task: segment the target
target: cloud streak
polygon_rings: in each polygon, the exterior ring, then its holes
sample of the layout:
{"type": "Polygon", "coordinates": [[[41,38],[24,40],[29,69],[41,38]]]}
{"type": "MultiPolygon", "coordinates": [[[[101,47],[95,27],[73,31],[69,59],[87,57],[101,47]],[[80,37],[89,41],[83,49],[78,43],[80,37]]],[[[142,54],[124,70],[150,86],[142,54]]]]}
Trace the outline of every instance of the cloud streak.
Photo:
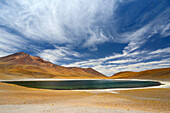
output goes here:
{"type": "Polygon", "coordinates": [[[150,69],[157,68],[169,67],[170,65],[170,58],[169,60],[170,55],[169,46],[168,48],[160,49],[156,50],[151,52],[152,51],[137,51],[129,53],[128,54],[125,52],[122,54],[118,54],[108,57],[96,59],[90,59],[92,60],[77,62],[69,64],[71,65],[66,64],[63,66],[74,67],[92,67],[97,70],[109,76],[113,75],[115,73],[123,71],[138,71],[150,69]],[[154,60],[153,59],[155,58],[159,58],[160,60],[154,60]],[[161,59],[160,59],[160,55],[161,56],[165,56],[161,59]]]}
{"type": "Polygon", "coordinates": [[[27,38],[31,40],[38,41],[45,41],[54,44],[60,44],[64,43],[73,45],[78,44],[85,40],[83,47],[95,46],[97,44],[104,43],[108,39],[102,34],[102,30],[99,28],[98,23],[102,23],[104,25],[105,21],[111,16],[112,16],[118,0],[109,1],[109,0],[104,1],[102,0],[92,0],[94,1],[86,0],[59,0],[24,0],[26,1],[20,0],[16,0],[10,1],[6,0],[6,1],[0,3],[1,8],[0,17],[0,24],[12,28],[21,33],[27,38]]]}
{"type": "MultiPolygon", "coordinates": [[[[154,67],[165,67],[169,66],[169,62],[165,62],[163,61],[169,57],[170,52],[168,47],[157,48],[153,50],[148,50],[142,47],[148,40],[152,39],[155,35],[159,35],[161,39],[170,36],[170,8],[168,7],[157,14],[154,18],[150,19],[154,12],[150,8],[144,13],[142,18],[139,18],[140,16],[135,17],[136,13],[131,13],[134,15],[128,15],[128,17],[124,17],[124,13],[120,14],[119,10],[124,6],[127,6],[132,3],[137,4],[138,0],[11,0],[0,0],[0,56],[2,56],[16,52],[23,51],[28,51],[54,63],[62,64],[65,66],[92,67],[105,74],[110,75],[116,72],[127,70],[132,70],[137,71],[154,67]],[[94,58],[85,58],[98,51],[99,46],[106,43],[119,43],[127,44],[121,52],[101,58],[96,57],[94,58]],[[131,23],[131,21],[135,22],[126,29],[126,25],[118,25],[124,22],[124,24],[131,23]],[[144,25],[143,21],[148,19],[144,25]]],[[[138,8],[140,13],[147,8],[143,7],[142,9],[138,8]]],[[[153,5],[155,5],[153,1],[153,5]]],[[[105,51],[107,51],[106,47],[105,51]]]]}
{"type": "Polygon", "coordinates": [[[57,63],[63,61],[72,60],[74,58],[79,58],[83,56],[81,55],[77,52],[76,52],[71,49],[67,47],[61,47],[55,46],[55,49],[48,49],[44,50],[40,53],[37,55],[45,59],[46,60],[51,61],[49,62],[57,63]]]}

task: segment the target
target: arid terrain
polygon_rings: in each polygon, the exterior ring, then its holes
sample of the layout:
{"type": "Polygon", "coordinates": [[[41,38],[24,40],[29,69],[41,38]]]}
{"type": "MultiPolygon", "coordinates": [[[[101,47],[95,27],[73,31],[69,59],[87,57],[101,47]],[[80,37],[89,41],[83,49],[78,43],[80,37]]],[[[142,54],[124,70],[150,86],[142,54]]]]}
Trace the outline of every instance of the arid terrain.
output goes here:
{"type": "Polygon", "coordinates": [[[38,113],[81,113],[130,113],[166,113],[170,112],[170,68],[148,70],[140,72],[122,72],[115,74],[111,77],[107,77],[91,68],[80,68],[74,67],[70,68],[56,65],[44,60],[39,57],[35,57],[21,52],[8,56],[0,58],[0,79],[2,80],[11,79],[9,80],[18,79],[42,78],[44,79],[49,78],[66,79],[111,79],[143,79],[158,80],[167,84],[165,85],[156,87],[148,88],[144,88],[130,89],[126,90],[118,89],[112,91],[104,90],[96,90],[92,91],[86,90],[82,91],[72,90],[50,90],[30,88],[25,87],[12,84],[9,84],[0,82],[0,113],[31,113],[29,112],[38,113]]]}
{"type": "Polygon", "coordinates": [[[83,113],[111,113],[109,112],[118,113],[150,113],[148,112],[155,113],[168,113],[170,110],[170,89],[168,88],[155,88],[147,89],[125,90],[120,90],[114,91],[118,93],[109,93],[104,91],[102,92],[92,92],[78,91],[56,90],[52,90],[36,89],[13,85],[4,83],[0,83],[0,112],[3,113],[27,113],[31,112],[38,113],[57,113],[55,112],[66,113],[68,112],[73,113],[77,113],[81,111],[83,113]]]}
{"type": "Polygon", "coordinates": [[[146,79],[157,80],[170,81],[170,68],[164,68],[160,69],[157,69],[147,70],[139,72],[132,72],[130,71],[117,73],[110,77],[110,78],[117,79],[146,79]]]}

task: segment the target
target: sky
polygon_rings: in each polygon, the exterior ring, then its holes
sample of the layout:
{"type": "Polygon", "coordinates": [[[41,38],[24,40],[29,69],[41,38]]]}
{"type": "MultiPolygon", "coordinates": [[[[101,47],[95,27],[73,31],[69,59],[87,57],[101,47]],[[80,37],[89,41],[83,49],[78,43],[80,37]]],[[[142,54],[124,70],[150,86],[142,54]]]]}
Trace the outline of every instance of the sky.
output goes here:
{"type": "Polygon", "coordinates": [[[85,68],[90,67],[108,76],[110,76],[117,72],[128,71],[141,71],[149,69],[162,68],[170,67],[170,0],[0,0],[0,57],[1,57],[18,52],[24,52],[34,56],[38,56],[55,64],[70,67],[81,67],[85,68]]]}

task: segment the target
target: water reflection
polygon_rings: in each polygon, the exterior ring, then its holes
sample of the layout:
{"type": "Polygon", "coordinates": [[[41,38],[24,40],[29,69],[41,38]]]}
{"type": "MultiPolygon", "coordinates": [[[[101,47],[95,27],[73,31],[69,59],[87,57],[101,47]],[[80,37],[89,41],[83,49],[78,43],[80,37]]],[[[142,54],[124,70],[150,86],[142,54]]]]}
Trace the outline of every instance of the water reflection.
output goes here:
{"type": "Polygon", "coordinates": [[[157,86],[161,85],[161,83],[154,81],[141,81],[119,80],[70,80],[64,81],[65,80],[61,81],[16,81],[4,82],[6,83],[15,84],[28,87],[36,88],[49,89],[62,90],[66,90],[83,89],[101,89],[118,88],[133,88],[144,87],[153,86],[157,86]]]}

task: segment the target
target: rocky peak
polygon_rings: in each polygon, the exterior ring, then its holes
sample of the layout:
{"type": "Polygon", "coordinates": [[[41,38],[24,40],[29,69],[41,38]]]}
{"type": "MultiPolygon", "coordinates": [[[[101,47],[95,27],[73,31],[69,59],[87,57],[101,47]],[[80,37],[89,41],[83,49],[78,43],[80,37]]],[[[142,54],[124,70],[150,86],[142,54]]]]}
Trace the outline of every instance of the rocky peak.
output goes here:
{"type": "Polygon", "coordinates": [[[19,56],[22,55],[29,55],[23,52],[19,52],[14,54],[13,53],[13,57],[15,55],[19,56]]]}
{"type": "Polygon", "coordinates": [[[11,55],[0,58],[0,61],[3,62],[15,64],[19,64],[30,65],[35,65],[48,66],[46,65],[50,66],[53,64],[48,61],[43,60],[43,59],[38,56],[32,56],[23,52],[17,52],[19,53],[15,53],[11,55]]]}

